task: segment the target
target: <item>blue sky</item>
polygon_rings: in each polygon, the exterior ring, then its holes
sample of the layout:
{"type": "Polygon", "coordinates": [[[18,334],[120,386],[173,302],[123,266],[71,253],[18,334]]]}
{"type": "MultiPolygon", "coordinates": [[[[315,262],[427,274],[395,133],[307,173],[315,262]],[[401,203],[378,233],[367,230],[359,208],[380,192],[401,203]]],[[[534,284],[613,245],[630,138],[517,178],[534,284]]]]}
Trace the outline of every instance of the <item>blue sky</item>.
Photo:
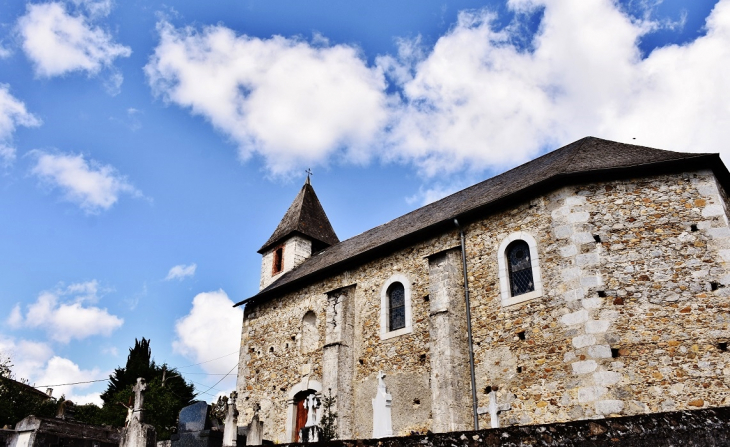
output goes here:
{"type": "MultiPolygon", "coordinates": [[[[427,203],[586,135],[682,151],[725,153],[730,135],[730,1],[631,0],[393,1],[174,1],[69,0],[44,3],[0,0],[0,222],[0,302],[6,311],[0,322],[0,353],[11,356],[18,375],[40,386],[102,379],[124,360],[135,338],[150,337],[155,360],[177,366],[203,392],[236,365],[241,315],[229,305],[257,293],[260,259],[256,251],[271,234],[312,167],[314,186],[340,239],[348,238],[427,203]]],[[[80,402],[97,401],[104,382],[55,388],[80,402]]],[[[200,398],[233,390],[234,378],[229,376],[200,398]]]]}

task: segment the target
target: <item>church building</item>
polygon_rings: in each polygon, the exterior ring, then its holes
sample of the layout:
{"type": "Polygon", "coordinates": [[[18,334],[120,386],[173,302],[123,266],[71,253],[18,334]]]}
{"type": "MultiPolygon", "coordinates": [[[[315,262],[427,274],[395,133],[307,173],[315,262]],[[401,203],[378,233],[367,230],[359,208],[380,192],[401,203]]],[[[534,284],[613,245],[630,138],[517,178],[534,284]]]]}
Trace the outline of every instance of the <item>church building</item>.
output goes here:
{"type": "Polygon", "coordinates": [[[678,153],[587,137],[346,240],[339,240],[308,179],[268,241],[258,251],[262,255],[260,292],[238,303],[244,307],[237,389],[241,426],[256,418],[263,423],[263,439],[281,443],[312,439],[311,427],[321,424],[324,397],[335,397],[337,439],[358,439],[570,421],[730,405],[730,229],[728,225],[729,173],[718,154],[678,153]]]}

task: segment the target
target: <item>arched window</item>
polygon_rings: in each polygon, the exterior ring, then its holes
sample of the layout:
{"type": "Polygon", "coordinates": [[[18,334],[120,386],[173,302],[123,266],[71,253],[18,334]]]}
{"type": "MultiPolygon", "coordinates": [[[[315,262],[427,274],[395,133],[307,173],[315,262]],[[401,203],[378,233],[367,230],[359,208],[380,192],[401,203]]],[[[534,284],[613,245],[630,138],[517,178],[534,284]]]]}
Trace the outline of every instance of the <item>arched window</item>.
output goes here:
{"type": "Polygon", "coordinates": [[[516,304],[543,296],[537,243],[534,237],[525,231],[520,231],[510,234],[501,241],[498,251],[498,263],[502,305],[506,306],[516,304]]]}
{"type": "Polygon", "coordinates": [[[401,329],[405,327],[405,289],[402,283],[398,282],[394,282],[390,286],[387,291],[389,307],[389,325],[388,327],[390,331],[401,329]]]}
{"type": "Polygon", "coordinates": [[[380,336],[382,340],[410,333],[412,332],[411,289],[411,280],[405,275],[398,273],[391,276],[383,285],[381,289],[380,327],[380,336]]]}
{"type": "Polygon", "coordinates": [[[524,240],[516,240],[509,244],[506,251],[508,263],[511,296],[515,297],[535,290],[529,246],[524,240]]]}
{"type": "Polygon", "coordinates": [[[304,354],[314,351],[318,348],[319,340],[319,335],[316,323],[316,314],[312,311],[307,311],[303,317],[302,322],[301,345],[301,352],[304,354]]]}

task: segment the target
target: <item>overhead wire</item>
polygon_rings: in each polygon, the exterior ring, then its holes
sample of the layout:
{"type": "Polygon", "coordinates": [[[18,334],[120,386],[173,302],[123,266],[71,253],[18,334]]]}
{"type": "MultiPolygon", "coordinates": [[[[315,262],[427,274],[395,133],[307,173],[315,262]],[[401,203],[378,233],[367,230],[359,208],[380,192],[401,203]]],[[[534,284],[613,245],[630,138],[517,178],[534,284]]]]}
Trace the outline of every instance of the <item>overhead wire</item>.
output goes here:
{"type": "Polygon", "coordinates": [[[224,377],[223,377],[217,382],[205,391],[197,393],[196,395],[205,393],[211,389],[212,389],[225,379],[238,365],[238,363],[236,363],[224,377]]]}
{"type": "MultiPolygon", "coordinates": [[[[93,380],[59,384],[39,385],[32,385],[33,388],[49,388],[53,387],[77,385],[100,382],[109,381],[109,377],[104,379],[99,379],[93,380]]],[[[223,376],[223,377],[205,392],[196,393],[196,395],[201,394],[211,394],[206,392],[214,387],[229,375],[237,365],[237,363],[227,374],[215,373],[185,373],[189,375],[194,375],[223,376]]],[[[225,355],[201,362],[180,367],[172,367],[172,369],[176,369],[178,370],[207,363],[230,356],[239,352],[238,350],[225,355]]],[[[201,383],[191,381],[189,382],[197,383],[201,385],[208,386],[201,383]]],[[[214,390],[217,391],[221,390],[214,390]]]]}

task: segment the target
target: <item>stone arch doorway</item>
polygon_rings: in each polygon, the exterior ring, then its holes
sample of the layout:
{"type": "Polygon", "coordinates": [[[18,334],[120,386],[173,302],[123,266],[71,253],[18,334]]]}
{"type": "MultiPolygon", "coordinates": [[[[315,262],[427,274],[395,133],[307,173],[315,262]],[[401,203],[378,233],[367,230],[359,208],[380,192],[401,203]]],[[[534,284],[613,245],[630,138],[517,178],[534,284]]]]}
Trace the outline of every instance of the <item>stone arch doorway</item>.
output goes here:
{"type": "Polygon", "coordinates": [[[298,442],[298,436],[299,430],[303,427],[307,419],[307,411],[304,407],[304,401],[309,395],[314,394],[318,396],[321,395],[322,387],[321,383],[315,380],[308,379],[308,377],[304,377],[302,380],[291,388],[288,394],[287,407],[286,442],[298,442]]]}
{"type": "Polygon", "coordinates": [[[295,442],[300,442],[299,436],[300,430],[304,428],[308,417],[308,412],[304,404],[306,399],[311,395],[316,394],[316,390],[309,389],[301,391],[294,396],[295,409],[294,428],[293,436],[295,442]]]}

